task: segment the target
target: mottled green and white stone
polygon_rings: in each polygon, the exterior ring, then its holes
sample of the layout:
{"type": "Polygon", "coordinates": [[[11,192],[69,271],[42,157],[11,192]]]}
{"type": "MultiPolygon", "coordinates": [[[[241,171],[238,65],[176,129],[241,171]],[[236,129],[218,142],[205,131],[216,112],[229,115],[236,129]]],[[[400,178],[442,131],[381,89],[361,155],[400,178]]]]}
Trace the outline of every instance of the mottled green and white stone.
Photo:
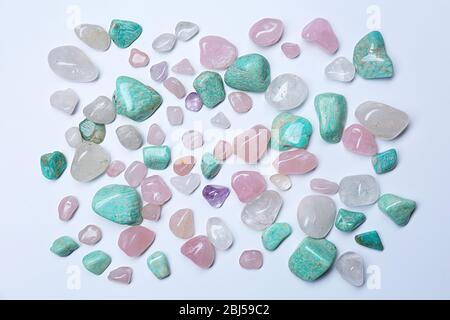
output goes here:
{"type": "Polygon", "coordinates": [[[73,252],[79,248],[79,244],[70,237],[68,236],[62,236],[54,241],[51,247],[50,246],[50,251],[57,255],[61,257],[65,257],[70,255],[73,252]]]}
{"type": "Polygon", "coordinates": [[[375,249],[373,250],[383,251],[384,247],[377,231],[369,231],[355,236],[355,241],[359,244],[368,248],[375,249]]]}
{"type": "Polygon", "coordinates": [[[294,148],[307,148],[312,132],[312,126],[308,119],[286,112],[282,112],[275,117],[272,123],[271,134],[271,147],[276,150],[285,151],[294,148]]]}
{"type": "Polygon", "coordinates": [[[366,221],[366,217],[363,213],[359,212],[351,211],[344,209],[339,209],[335,223],[336,228],[341,231],[346,232],[350,232],[356,229],[366,221]]]}
{"type": "Polygon", "coordinates": [[[79,129],[83,140],[99,144],[103,142],[106,135],[106,129],[104,124],[98,124],[88,119],[86,119],[79,123],[79,129]]]}
{"type": "Polygon", "coordinates": [[[112,260],[110,256],[106,253],[100,250],[99,250],[91,252],[83,257],[82,262],[86,269],[92,273],[96,275],[101,275],[108,267],[111,264],[112,260]]]}
{"type": "Polygon", "coordinates": [[[278,248],[281,243],[292,234],[292,230],[291,226],[287,223],[274,223],[265,229],[262,235],[262,241],[263,245],[267,250],[272,251],[278,248]]]}
{"type": "Polygon", "coordinates": [[[320,134],[323,139],[324,140],[329,143],[338,143],[341,139],[347,117],[347,103],[345,97],[339,94],[333,93],[324,93],[316,96],[314,103],[317,116],[319,120],[320,134]]]}
{"type": "Polygon", "coordinates": [[[397,165],[397,158],[398,160],[397,151],[394,149],[389,149],[389,150],[379,153],[378,153],[371,157],[373,167],[376,173],[379,174],[383,174],[391,171],[394,170],[397,165]]]}
{"type": "Polygon", "coordinates": [[[53,152],[45,154],[41,156],[40,161],[41,171],[44,177],[50,180],[55,180],[59,178],[63,173],[67,167],[67,162],[64,154],[58,151],[53,152]]]}
{"type": "Polygon", "coordinates": [[[162,145],[164,146],[150,146],[143,148],[143,159],[146,166],[151,169],[158,170],[163,170],[167,168],[171,160],[171,151],[168,146],[162,145]]]}
{"type": "Polygon", "coordinates": [[[259,54],[253,53],[255,54],[250,54],[239,57],[227,70],[224,77],[225,83],[232,88],[239,90],[253,92],[264,92],[270,84],[271,80],[270,65],[266,58],[259,54]]]}
{"type": "Polygon", "coordinates": [[[389,216],[397,225],[402,226],[407,225],[409,221],[412,214],[416,208],[416,203],[415,201],[404,198],[391,194],[384,194],[379,198],[378,202],[378,206],[381,211],[389,216]]]}
{"type": "Polygon", "coordinates": [[[222,166],[222,163],[217,160],[212,153],[207,152],[202,156],[201,165],[201,169],[203,176],[207,179],[213,179],[219,172],[222,166]]]}
{"type": "Polygon", "coordinates": [[[113,42],[120,48],[126,48],[130,46],[140,36],[142,32],[142,27],[138,24],[134,22],[124,20],[114,19],[111,23],[109,31],[109,35],[113,42]]]}
{"type": "Polygon", "coordinates": [[[147,265],[151,272],[159,279],[163,279],[169,276],[170,274],[170,268],[168,260],[166,256],[163,252],[159,251],[157,251],[149,256],[147,260],[147,265]]]}
{"type": "Polygon", "coordinates": [[[193,83],[194,88],[201,98],[204,105],[209,108],[214,108],[224,100],[226,96],[223,82],[220,74],[216,72],[208,71],[204,71],[198,76],[196,78],[193,83]]]}

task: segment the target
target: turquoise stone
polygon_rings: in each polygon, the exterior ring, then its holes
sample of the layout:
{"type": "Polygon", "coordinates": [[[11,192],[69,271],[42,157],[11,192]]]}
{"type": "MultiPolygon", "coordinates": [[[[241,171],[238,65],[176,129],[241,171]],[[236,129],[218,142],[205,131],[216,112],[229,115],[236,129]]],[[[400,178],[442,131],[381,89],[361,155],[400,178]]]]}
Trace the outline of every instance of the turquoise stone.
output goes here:
{"type": "Polygon", "coordinates": [[[374,169],[377,174],[381,174],[386,173],[393,170],[397,165],[397,151],[394,149],[389,149],[389,150],[379,153],[375,154],[372,158],[372,164],[374,169]]]}
{"type": "Polygon", "coordinates": [[[50,246],[50,251],[57,255],[61,257],[65,257],[70,255],[73,252],[79,248],[79,244],[72,239],[71,237],[67,236],[62,236],[54,241],[51,247],[50,246]]]}
{"type": "Polygon", "coordinates": [[[201,98],[204,105],[209,108],[213,108],[222,102],[225,98],[225,91],[223,82],[220,74],[215,72],[207,71],[203,71],[200,75],[196,77],[193,83],[193,86],[201,98]]]}
{"type": "Polygon", "coordinates": [[[92,142],[98,144],[102,143],[105,137],[106,133],[105,125],[103,124],[97,124],[92,121],[88,119],[86,119],[79,123],[79,128],[82,138],[86,141],[92,142]]]}
{"type": "Polygon", "coordinates": [[[107,254],[100,250],[99,250],[91,252],[83,257],[82,262],[86,269],[92,273],[96,275],[101,275],[108,267],[111,263],[111,257],[107,254]]]}
{"type": "Polygon", "coordinates": [[[159,279],[163,279],[169,276],[170,274],[170,269],[168,260],[166,256],[163,252],[159,251],[157,251],[148,257],[147,262],[147,264],[152,273],[159,279]]]}
{"type": "Polygon", "coordinates": [[[168,146],[162,145],[164,146],[150,146],[143,148],[143,156],[144,162],[147,167],[151,169],[158,170],[163,170],[167,168],[171,160],[171,151],[168,146]]]}
{"type": "Polygon", "coordinates": [[[99,215],[118,224],[135,225],[142,222],[141,209],[141,200],[138,192],[133,188],[129,186],[113,184],[102,187],[95,195],[92,201],[92,209],[99,215]]]}
{"type": "Polygon", "coordinates": [[[393,76],[393,64],[385,49],[385,43],[382,34],[378,31],[372,31],[362,38],[356,45],[354,49],[353,59],[353,63],[355,66],[357,74],[366,79],[370,79],[389,78],[393,76]]]}
{"type": "Polygon", "coordinates": [[[350,232],[354,230],[364,223],[366,221],[366,217],[363,213],[351,211],[343,209],[339,209],[335,223],[336,228],[341,231],[346,232],[350,232]]]}
{"type": "Polygon", "coordinates": [[[162,97],[157,91],[135,79],[125,76],[121,76],[116,79],[116,90],[113,99],[117,113],[136,121],[142,122],[148,118],[158,109],[162,102],[162,97]]]}
{"type": "Polygon", "coordinates": [[[231,87],[238,90],[253,92],[265,92],[271,82],[270,65],[266,58],[259,54],[254,53],[242,56],[235,60],[235,62],[229,67],[225,73],[224,79],[226,84],[231,87]]]}
{"type": "Polygon", "coordinates": [[[321,137],[328,143],[338,143],[341,139],[347,117],[347,103],[344,96],[334,93],[324,93],[316,96],[314,102],[316,113],[319,119],[320,133],[321,137]]]}
{"type": "Polygon", "coordinates": [[[266,249],[270,251],[274,251],[285,239],[291,235],[292,231],[291,226],[287,223],[274,223],[265,229],[262,235],[262,241],[263,245],[266,249]]]}
{"type": "Polygon", "coordinates": [[[64,154],[56,150],[55,152],[42,155],[40,159],[40,164],[42,173],[47,179],[51,180],[55,180],[59,178],[63,173],[67,167],[67,162],[64,154]]]}
{"type": "Polygon", "coordinates": [[[416,202],[412,200],[407,199],[391,194],[384,194],[379,198],[378,202],[378,206],[381,211],[389,216],[397,225],[402,226],[407,225],[409,221],[412,214],[416,208],[416,202]]]}
{"type": "Polygon", "coordinates": [[[380,251],[384,251],[384,247],[380,238],[377,232],[378,231],[370,231],[355,236],[355,241],[359,244],[366,247],[380,251]]]}
{"type": "Polygon", "coordinates": [[[130,46],[140,36],[142,32],[142,27],[138,24],[134,22],[130,21],[114,19],[111,23],[110,27],[109,34],[113,42],[120,48],[126,48],[130,46]]]}
{"type": "Polygon", "coordinates": [[[298,119],[292,122],[286,124],[282,126],[279,133],[280,137],[280,144],[285,147],[289,147],[306,149],[309,143],[310,138],[312,133],[312,126],[308,119],[302,117],[298,117],[298,119]]]}
{"type": "Polygon", "coordinates": [[[308,237],[304,239],[293,253],[289,259],[289,268],[291,272],[301,279],[307,281],[314,281],[320,277],[330,269],[337,255],[337,250],[334,244],[325,239],[315,239],[308,237]]]}
{"type": "Polygon", "coordinates": [[[297,116],[287,112],[282,112],[277,115],[272,122],[271,133],[271,147],[276,150],[283,151],[285,151],[291,149],[291,147],[282,145],[280,140],[281,134],[280,136],[281,129],[282,127],[287,126],[291,123],[292,123],[301,118],[297,116]]]}
{"type": "Polygon", "coordinates": [[[219,172],[221,168],[222,164],[215,158],[213,154],[212,154],[208,152],[202,156],[201,165],[201,169],[202,173],[206,179],[211,179],[215,177],[219,172]]]}

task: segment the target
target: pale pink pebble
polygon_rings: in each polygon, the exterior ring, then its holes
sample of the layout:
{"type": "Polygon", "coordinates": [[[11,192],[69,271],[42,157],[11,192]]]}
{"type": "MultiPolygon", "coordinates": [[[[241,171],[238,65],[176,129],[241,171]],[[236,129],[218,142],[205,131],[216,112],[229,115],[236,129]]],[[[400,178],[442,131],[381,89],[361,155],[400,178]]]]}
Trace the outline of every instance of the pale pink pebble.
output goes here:
{"type": "Polygon", "coordinates": [[[242,253],[239,260],[239,263],[243,269],[259,269],[262,267],[263,263],[263,257],[262,253],[258,250],[246,250],[242,252],[242,253]]]}
{"type": "Polygon", "coordinates": [[[184,114],[182,108],[178,106],[168,106],[166,110],[167,116],[169,123],[173,126],[177,126],[182,124],[184,120],[184,114]]]}
{"type": "Polygon", "coordinates": [[[177,237],[183,239],[188,239],[193,236],[195,232],[194,221],[193,211],[190,209],[184,208],[186,209],[181,209],[175,212],[171,217],[169,223],[169,227],[173,234],[177,237]]]}
{"type": "Polygon", "coordinates": [[[259,172],[255,171],[237,171],[231,178],[231,184],[233,189],[236,193],[240,201],[246,203],[250,202],[254,200],[266,190],[266,183],[264,178],[259,172]]]}
{"type": "Polygon", "coordinates": [[[70,195],[63,198],[60,202],[58,206],[58,210],[59,218],[64,221],[67,221],[71,219],[77,210],[79,206],[79,203],[76,197],[70,195]]]}
{"type": "Polygon", "coordinates": [[[294,43],[286,42],[281,45],[281,48],[286,57],[290,59],[293,59],[299,56],[300,54],[300,49],[299,45],[294,43]]]}
{"type": "Polygon", "coordinates": [[[80,242],[89,245],[94,245],[99,242],[102,238],[102,232],[100,228],[98,226],[94,225],[87,225],[86,227],[81,230],[78,234],[78,238],[80,242]]]}
{"type": "Polygon", "coordinates": [[[357,154],[368,156],[372,156],[378,152],[378,149],[375,137],[372,133],[360,124],[354,124],[345,129],[342,137],[342,141],[346,149],[357,154]]]}
{"type": "Polygon", "coordinates": [[[144,163],[143,163],[139,161],[133,161],[135,162],[131,163],[127,169],[124,174],[125,179],[130,186],[133,187],[138,187],[141,183],[147,174],[148,170],[144,163]]]}
{"type": "Polygon", "coordinates": [[[108,276],[108,279],[112,281],[121,283],[125,284],[129,284],[131,282],[133,270],[129,267],[120,267],[111,271],[108,276]]]}
{"type": "Polygon", "coordinates": [[[149,203],[157,205],[162,205],[171,199],[172,195],[172,192],[162,178],[158,175],[154,175],[144,179],[141,184],[141,191],[143,200],[149,203]]]}
{"type": "Polygon", "coordinates": [[[184,176],[190,173],[196,163],[196,160],[194,156],[183,156],[185,157],[178,158],[173,164],[173,169],[176,174],[180,176],[184,176]]]}
{"type": "Polygon", "coordinates": [[[150,67],[150,73],[151,77],[154,81],[161,82],[162,82],[167,79],[168,73],[168,69],[169,67],[167,62],[166,61],[162,61],[150,67]]]}
{"type": "Polygon", "coordinates": [[[175,73],[177,73],[183,75],[194,75],[195,73],[195,71],[192,65],[188,59],[186,58],[183,59],[172,67],[171,70],[175,73]]]}
{"type": "Polygon", "coordinates": [[[336,183],[325,179],[321,179],[317,178],[316,179],[312,179],[310,182],[310,186],[311,190],[324,194],[335,194],[337,193],[339,189],[339,185],[336,183]]]}
{"type": "Polygon", "coordinates": [[[292,150],[283,152],[273,161],[273,165],[277,171],[281,174],[287,175],[304,174],[311,171],[316,168],[318,164],[318,160],[316,156],[309,152],[303,149],[292,150]]]}
{"type": "Polygon", "coordinates": [[[116,177],[122,173],[126,168],[126,166],[123,162],[118,160],[113,160],[108,167],[106,172],[108,176],[112,177],[116,177]]]}
{"type": "Polygon", "coordinates": [[[234,143],[233,148],[236,155],[243,160],[248,163],[257,163],[262,157],[266,153],[271,136],[271,133],[269,129],[262,125],[256,125],[248,130],[247,130],[234,138],[234,143]]]}
{"type": "Polygon", "coordinates": [[[130,52],[129,61],[130,65],[136,68],[146,67],[149,63],[150,60],[148,55],[145,53],[135,48],[132,48],[130,52]]]}
{"type": "Polygon", "coordinates": [[[235,60],[237,56],[237,50],[235,46],[227,40],[221,37],[217,36],[207,36],[200,39],[199,43],[200,49],[200,63],[205,67],[209,69],[216,69],[223,70],[229,67],[235,60]]]}
{"type": "Polygon", "coordinates": [[[185,242],[181,248],[181,253],[187,257],[191,260],[198,266],[205,269],[210,268],[214,262],[215,256],[215,251],[214,247],[207,237],[203,235],[199,235],[185,242]]]}
{"type": "Polygon", "coordinates": [[[155,238],[155,233],[151,230],[142,226],[133,226],[126,229],[121,232],[118,241],[118,245],[128,256],[132,257],[136,257],[141,255],[150,247],[153,242],[155,238]]]}
{"type": "Polygon", "coordinates": [[[162,145],[165,139],[165,134],[161,128],[158,124],[154,123],[149,128],[147,137],[147,141],[149,144],[156,145],[162,145]]]}
{"type": "Polygon", "coordinates": [[[192,150],[201,147],[203,144],[203,135],[199,132],[194,130],[190,130],[186,132],[185,132],[182,137],[182,141],[185,147],[192,150]]]}
{"type": "Polygon", "coordinates": [[[265,47],[273,45],[279,41],[282,35],[284,30],[284,26],[282,21],[278,19],[268,18],[263,18],[255,23],[250,29],[249,36],[252,41],[259,46],[265,47]]]}
{"type": "Polygon", "coordinates": [[[316,43],[323,49],[330,54],[334,54],[339,48],[339,44],[336,36],[329,22],[325,19],[321,18],[317,18],[304,27],[302,32],[302,36],[305,40],[316,43]]]}
{"type": "Polygon", "coordinates": [[[233,92],[228,95],[228,99],[232,107],[236,112],[241,113],[245,113],[249,111],[252,108],[253,104],[252,98],[247,94],[243,92],[233,92]]]}
{"type": "Polygon", "coordinates": [[[161,213],[161,207],[162,206],[149,203],[145,205],[144,205],[141,210],[141,214],[144,219],[153,221],[157,221],[160,219],[161,213]]]}
{"type": "Polygon", "coordinates": [[[223,161],[229,158],[233,152],[233,148],[231,144],[228,142],[224,140],[219,140],[214,148],[213,153],[216,158],[221,161],[223,161]]]}
{"type": "Polygon", "coordinates": [[[184,85],[177,79],[173,77],[168,77],[163,83],[164,87],[173,94],[179,99],[183,98],[186,94],[186,91],[184,85]]]}

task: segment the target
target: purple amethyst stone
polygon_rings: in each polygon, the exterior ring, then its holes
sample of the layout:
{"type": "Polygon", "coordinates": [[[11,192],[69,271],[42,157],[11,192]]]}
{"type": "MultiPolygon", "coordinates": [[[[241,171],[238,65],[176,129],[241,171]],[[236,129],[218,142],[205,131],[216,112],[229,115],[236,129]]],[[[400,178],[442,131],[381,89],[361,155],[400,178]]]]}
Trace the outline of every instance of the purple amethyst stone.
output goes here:
{"type": "Polygon", "coordinates": [[[203,197],[207,200],[210,205],[215,208],[220,208],[223,204],[229,195],[231,190],[227,187],[218,185],[206,185],[203,189],[202,193],[203,197]]]}
{"type": "Polygon", "coordinates": [[[191,111],[197,112],[202,108],[203,104],[202,100],[198,93],[196,92],[191,92],[186,96],[185,103],[185,108],[191,111]]]}

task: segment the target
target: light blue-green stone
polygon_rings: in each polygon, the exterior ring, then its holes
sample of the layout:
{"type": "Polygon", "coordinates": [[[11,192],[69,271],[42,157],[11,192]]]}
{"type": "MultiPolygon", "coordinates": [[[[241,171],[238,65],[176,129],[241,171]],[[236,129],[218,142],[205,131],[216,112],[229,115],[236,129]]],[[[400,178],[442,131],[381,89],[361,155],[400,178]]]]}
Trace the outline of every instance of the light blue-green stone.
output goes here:
{"type": "Polygon", "coordinates": [[[71,237],[67,236],[62,236],[54,241],[51,247],[50,246],[50,251],[57,255],[61,257],[65,257],[70,255],[73,252],[79,248],[79,244],[72,239],[71,237]]]}
{"type": "Polygon", "coordinates": [[[320,134],[324,141],[331,143],[337,143],[341,140],[347,117],[347,103],[344,96],[334,93],[324,93],[316,96],[314,102],[316,113],[319,120],[320,134]]]}
{"type": "Polygon", "coordinates": [[[159,107],[162,103],[163,100],[161,96],[157,91],[135,79],[125,76],[121,76],[116,79],[116,90],[113,99],[117,113],[127,117],[135,121],[142,122],[151,116],[159,107]]]}
{"type": "Polygon", "coordinates": [[[271,82],[270,65],[266,58],[259,54],[254,53],[246,55],[240,57],[229,67],[225,73],[224,78],[226,84],[234,89],[252,92],[265,92],[271,82]]]}
{"type": "Polygon", "coordinates": [[[148,146],[143,149],[143,159],[146,166],[151,169],[158,170],[163,170],[167,168],[171,160],[171,151],[168,146],[162,145],[164,146],[148,146]]]}
{"type": "Polygon", "coordinates": [[[380,251],[384,251],[384,247],[380,238],[377,232],[378,231],[370,231],[355,236],[355,241],[359,244],[366,247],[380,251]]]}
{"type": "Polygon", "coordinates": [[[300,244],[291,256],[289,260],[289,268],[291,272],[301,279],[307,281],[313,281],[319,278],[329,270],[333,263],[337,254],[337,250],[334,244],[325,239],[314,239],[307,236],[300,244]]]}
{"type": "Polygon", "coordinates": [[[262,241],[263,245],[267,250],[272,251],[278,248],[281,243],[292,234],[292,230],[291,226],[287,223],[274,223],[265,229],[262,235],[262,241]]]}
{"type": "Polygon", "coordinates": [[[86,141],[92,142],[98,144],[102,143],[104,140],[106,133],[105,125],[103,124],[97,124],[92,121],[88,119],[86,119],[79,123],[79,128],[82,138],[86,141]]]}
{"type": "Polygon", "coordinates": [[[378,31],[372,31],[362,38],[356,45],[354,49],[353,59],[353,63],[355,66],[357,74],[366,79],[370,79],[389,78],[393,76],[393,64],[385,49],[385,43],[382,34],[378,31]]]}
{"type": "Polygon", "coordinates": [[[397,225],[402,226],[407,225],[409,221],[412,214],[416,208],[416,202],[412,200],[407,199],[391,194],[384,194],[379,198],[378,202],[378,206],[381,211],[389,216],[397,225]]]}
{"type": "Polygon", "coordinates": [[[59,178],[63,173],[67,167],[67,162],[64,154],[56,150],[55,152],[42,155],[40,159],[40,164],[42,173],[47,179],[51,180],[55,180],[59,178]]]}
{"type": "Polygon", "coordinates": [[[225,91],[223,82],[220,74],[215,72],[205,71],[198,75],[195,79],[193,83],[194,88],[201,98],[204,105],[209,108],[213,108],[222,102],[225,98],[225,91]]]}
{"type": "Polygon", "coordinates": [[[142,27],[138,24],[134,22],[130,21],[114,19],[111,23],[110,27],[109,34],[113,42],[120,48],[126,48],[130,46],[134,41],[138,39],[142,32],[142,27]]]}
{"type": "Polygon", "coordinates": [[[372,164],[374,169],[377,174],[381,174],[386,173],[393,170],[397,165],[397,160],[398,158],[397,153],[395,149],[390,149],[381,153],[378,153],[373,156],[372,157],[372,164]]]}
{"type": "Polygon", "coordinates": [[[363,213],[351,211],[343,209],[339,209],[335,223],[336,228],[341,231],[346,232],[350,232],[356,229],[366,221],[366,217],[363,213]]]}
{"type": "Polygon", "coordinates": [[[281,113],[280,113],[274,118],[272,122],[271,133],[271,146],[273,149],[281,151],[285,151],[291,149],[291,147],[282,145],[280,140],[281,136],[281,128],[294,122],[300,118],[300,117],[287,112],[283,112],[281,113]]]}
{"type": "Polygon", "coordinates": [[[148,257],[147,262],[147,264],[152,273],[159,279],[163,279],[169,276],[170,274],[170,269],[168,260],[166,256],[163,252],[159,251],[157,251],[148,257]]]}
{"type": "Polygon", "coordinates": [[[215,158],[213,154],[212,154],[208,152],[202,156],[201,165],[201,169],[202,173],[206,179],[213,179],[219,172],[221,168],[222,164],[215,158]]]}
{"type": "Polygon", "coordinates": [[[102,187],[95,195],[92,201],[92,209],[99,215],[109,220],[120,224],[131,225],[135,225],[142,222],[141,209],[141,200],[138,192],[133,188],[129,186],[113,184],[102,187]]]}
{"type": "Polygon", "coordinates": [[[292,122],[286,124],[281,127],[280,132],[280,143],[282,146],[289,147],[306,149],[309,143],[310,137],[312,133],[312,126],[308,119],[302,117],[298,117],[298,119],[292,122]]]}
{"type": "Polygon", "coordinates": [[[101,275],[108,267],[111,263],[111,257],[107,254],[100,250],[99,250],[91,252],[83,257],[82,262],[86,269],[92,273],[96,275],[101,275]]]}

